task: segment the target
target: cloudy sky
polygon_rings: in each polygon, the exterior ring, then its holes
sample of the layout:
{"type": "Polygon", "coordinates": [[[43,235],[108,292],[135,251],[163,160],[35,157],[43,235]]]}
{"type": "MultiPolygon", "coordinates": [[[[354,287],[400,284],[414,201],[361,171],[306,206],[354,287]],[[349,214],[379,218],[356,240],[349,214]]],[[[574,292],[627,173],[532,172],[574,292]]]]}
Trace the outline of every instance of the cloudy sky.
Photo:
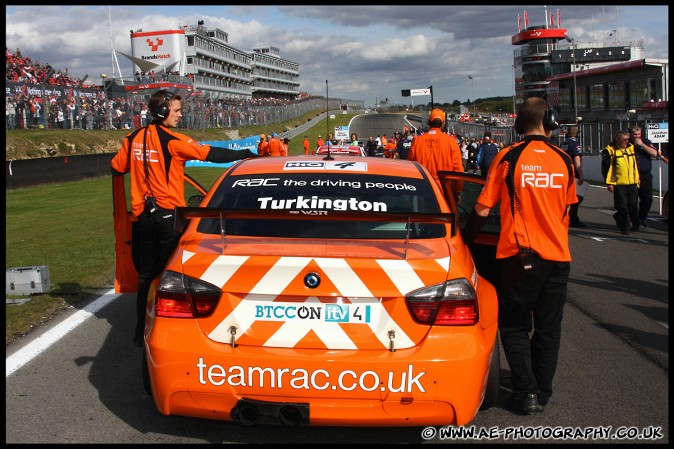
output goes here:
{"type": "MultiPolygon", "coordinates": [[[[561,14],[561,25],[579,44],[592,41],[626,45],[642,40],[646,58],[668,59],[668,5],[627,6],[537,5],[515,6],[476,5],[452,6],[242,6],[117,6],[6,6],[6,45],[12,53],[19,47],[23,55],[63,70],[67,68],[71,76],[81,78],[88,73],[89,81],[100,82],[100,73],[113,73],[112,50],[131,54],[130,30],[156,31],[176,28],[203,20],[206,27],[217,27],[228,33],[230,46],[246,51],[258,45],[272,45],[280,49],[280,57],[300,64],[300,91],[324,96],[328,80],[329,97],[363,100],[368,107],[381,98],[388,98],[390,104],[408,104],[412,101],[429,102],[431,97],[400,97],[401,89],[421,89],[433,86],[434,102],[440,103],[513,94],[513,51],[517,48],[511,44],[511,37],[518,33],[518,17],[527,12],[530,26],[543,24],[552,13],[557,27],[557,10],[561,14]]],[[[132,65],[124,56],[117,55],[122,77],[132,77],[132,65]]]]}

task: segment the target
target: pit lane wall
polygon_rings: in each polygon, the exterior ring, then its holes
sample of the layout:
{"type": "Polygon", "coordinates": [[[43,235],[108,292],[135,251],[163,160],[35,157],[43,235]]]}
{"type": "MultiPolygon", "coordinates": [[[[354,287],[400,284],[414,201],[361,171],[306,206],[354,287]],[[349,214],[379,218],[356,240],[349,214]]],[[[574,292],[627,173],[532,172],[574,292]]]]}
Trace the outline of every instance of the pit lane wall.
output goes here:
{"type": "MultiPolygon", "coordinates": [[[[33,186],[44,184],[75,181],[87,178],[111,175],[110,163],[115,153],[103,153],[105,154],[86,155],[29,159],[25,160],[6,161],[6,189],[10,189],[33,186]]],[[[217,141],[205,141],[201,143],[238,150],[248,148],[256,152],[259,135],[237,140],[217,141]]],[[[279,133],[280,138],[287,137],[291,139],[303,133],[317,123],[325,119],[327,113],[323,112],[305,123],[291,130],[279,133]]],[[[233,163],[223,164],[215,164],[196,161],[189,161],[185,166],[210,166],[229,167],[233,163]]]]}
{"type": "Polygon", "coordinates": [[[6,161],[6,189],[11,189],[34,186],[45,184],[77,181],[81,179],[111,175],[111,161],[116,153],[102,153],[104,154],[79,155],[29,159],[22,160],[6,161]]]}

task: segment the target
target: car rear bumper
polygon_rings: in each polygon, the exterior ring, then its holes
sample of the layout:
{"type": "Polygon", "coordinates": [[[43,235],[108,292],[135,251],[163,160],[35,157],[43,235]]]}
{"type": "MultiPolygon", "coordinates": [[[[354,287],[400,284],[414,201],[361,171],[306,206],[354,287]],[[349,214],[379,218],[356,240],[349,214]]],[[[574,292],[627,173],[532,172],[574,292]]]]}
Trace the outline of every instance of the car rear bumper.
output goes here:
{"type": "Polygon", "coordinates": [[[496,336],[496,325],[485,330],[474,326],[431,329],[426,339],[414,348],[394,351],[312,350],[231,346],[213,342],[202,335],[195,323],[184,323],[176,327],[176,320],[157,318],[146,336],[148,365],[154,401],[160,413],[242,422],[246,424],[297,424],[349,426],[395,426],[464,425],[471,421],[480,407],[488,373],[490,356],[496,336]]]}
{"type": "Polygon", "coordinates": [[[456,414],[453,406],[447,402],[431,401],[419,401],[409,404],[403,404],[399,401],[384,401],[314,398],[304,403],[276,398],[272,401],[265,397],[261,400],[255,397],[245,397],[240,399],[234,396],[203,393],[190,394],[182,392],[174,395],[171,399],[171,413],[178,415],[210,419],[232,421],[247,425],[259,424],[264,425],[301,425],[324,426],[379,427],[417,427],[433,425],[440,426],[457,421],[456,414]],[[303,414],[292,410],[306,409],[306,418],[294,418],[303,414]],[[245,411],[240,406],[243,402],[248,407],[245,411]]]}

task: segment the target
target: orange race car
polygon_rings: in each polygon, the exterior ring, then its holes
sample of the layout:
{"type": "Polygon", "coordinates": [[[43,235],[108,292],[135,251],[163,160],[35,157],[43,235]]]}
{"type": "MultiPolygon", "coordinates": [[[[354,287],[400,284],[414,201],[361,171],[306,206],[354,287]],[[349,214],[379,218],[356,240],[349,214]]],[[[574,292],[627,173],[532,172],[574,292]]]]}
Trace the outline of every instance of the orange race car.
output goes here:
{"type": "Polygon", "coordinates": [[[368,156],[365,150],[362,146],[350,145],[322,145],[317,149],[316,154],[325,156],[328,155],[328,151],[331,155],[346,156],[368,156]]]}
{"type": "MultiPolygon", "coordinates": [[[[144,382],[160,413],[258,424],[334,426],[397,426],[466,425],[482,409],[495,404],[499,387],[499,353],[497,335],[497,296],[493,285],[479,273],[476,264],[459,231],[460,217],[468,211],[469,189],[465,185],[462,205],[456,206],[452,186],[459,174],[441,174],[442,188],[419,163],[403,160],[341,156],[335,159],[316,155],[250,159],[236,163],[220,176],[198,206],[178,208],[176,226],[185,230],[178,247],[150,292],[147,304],[143,366],[144,382]]],[[[118,256],[116,285],[120,291],[133,285],[133,271],[129,266],[129,214],[125,204],[123,181],[116,184],[114,193],[118,256]]],[[[460,174],[475,181],[473,200],[484,179],[460,174]]],[[[494,243],[498,230],[481,240],[488,247],[494,243]]]]}

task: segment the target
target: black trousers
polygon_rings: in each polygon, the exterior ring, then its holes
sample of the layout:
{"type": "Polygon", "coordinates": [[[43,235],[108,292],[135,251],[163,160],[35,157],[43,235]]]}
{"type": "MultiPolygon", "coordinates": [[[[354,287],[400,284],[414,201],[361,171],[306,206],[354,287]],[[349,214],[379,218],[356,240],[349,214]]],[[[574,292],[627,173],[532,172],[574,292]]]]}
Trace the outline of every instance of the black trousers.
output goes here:
{"type": "Polygon", "coordinates": [[[638,190],[639,205],[638,208],[638,215],[640,220],[646,220],[647,218],[653,203],[653,194],[652,192],[653,176],[651,172],[640,172],[640,184],[638,190]]]}
{"type": "Polygon", "coordinates": [[[163,270],[179,241],[181,234],[174,229],[174,210],[159,208],[154,214],[150,214],[145,210],[133,225],[132,232],[132,258],[138,274],[138,284],[136,304],[137,317],[135,333],[140,336],[144,330],[145,314],[149,290],[152,282],[163,270]]]}
{"type": "Polygon", "coordinates": [[[552,394],[552,384],[557,365],[561,336],[561,327],[563,311],[567,296],[567,286],[570,270],[570,263],[545,260],[533,254],[532,259],[533,268],[525,271],[518,256],[503,259],[499,288],[499,329],[505,355],[510,367],[513,393],[530,392],[539,394],[539,403],[546,404],[552,394]],[[528,336],[533,329],[532,338],[528,336]]]}
{"type": "Polygon", "coordinates": [[[629,185],[614,185],[614,207],[617,211],[616,218],[617,227],[621,230],[629,230],[631,220],[632,226],[639,227],[638,187],[635,183],[629,185]]]}
{"type": "Polygon", "coordinates": [[[571,223],[576,223],[580,221],[579,217],[578,216],[578,209],[584,198],[585,197],[579,196],[577,196],[578,202],[571,205],[570,208],[569,214],[571,223]]]}
{"type": "Polygon", "coordinates": [[[578,195],[577,196],[577,202],[571,205],[569,211],[570,223],[579,223],[580,221],[578,214],[579,207],[583,201],[585,197],[578,195]]]}

